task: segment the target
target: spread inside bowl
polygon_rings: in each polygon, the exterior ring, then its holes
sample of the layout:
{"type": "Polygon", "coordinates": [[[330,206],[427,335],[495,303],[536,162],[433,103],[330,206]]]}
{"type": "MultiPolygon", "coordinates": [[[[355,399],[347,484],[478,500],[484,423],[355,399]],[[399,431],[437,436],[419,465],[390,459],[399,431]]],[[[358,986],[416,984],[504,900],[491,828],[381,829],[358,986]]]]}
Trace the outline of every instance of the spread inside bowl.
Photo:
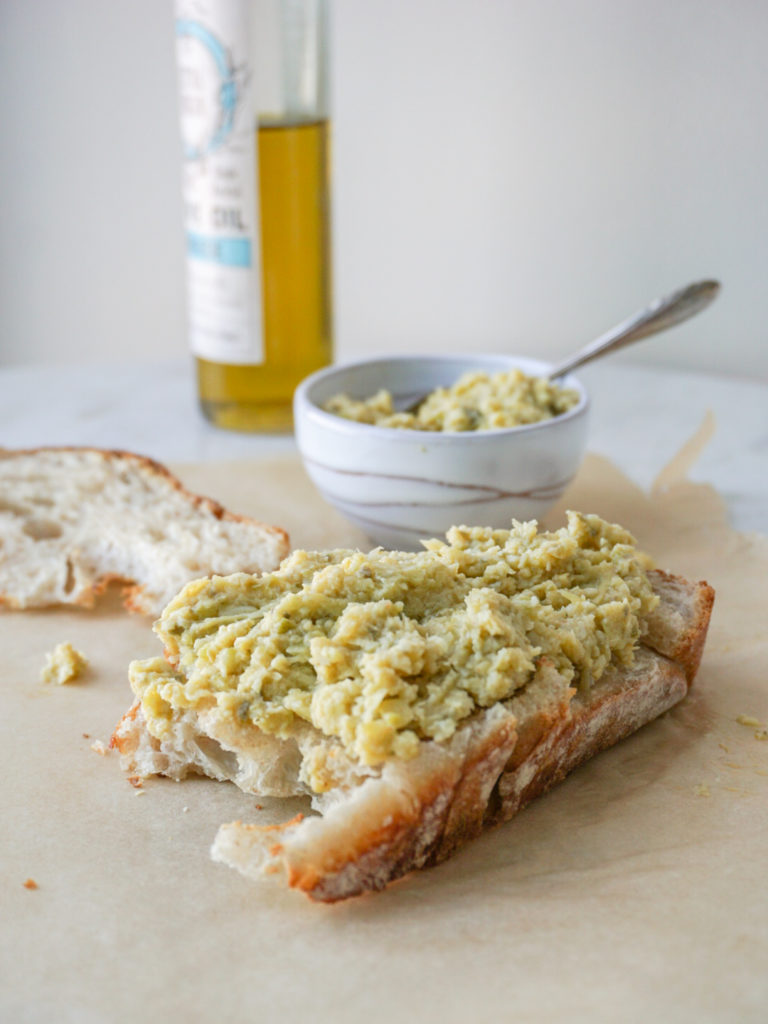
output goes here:
{"type": "Polygon", "coordinates": [[[541,422],[565,413],[577,405],[580,397],[576,388],[563,388],[543,377],[529,376],[517,368],[490,374],[480,371],[465,372],[451,387],[434,389],[413,411],[396,411],[391,393],[383,388],[369,398],[356,399],[344,394],[334,395],[322,405],[326,411],[350,420],[377,426],[438,432],[459,432],[500,429],[541,422]]]}

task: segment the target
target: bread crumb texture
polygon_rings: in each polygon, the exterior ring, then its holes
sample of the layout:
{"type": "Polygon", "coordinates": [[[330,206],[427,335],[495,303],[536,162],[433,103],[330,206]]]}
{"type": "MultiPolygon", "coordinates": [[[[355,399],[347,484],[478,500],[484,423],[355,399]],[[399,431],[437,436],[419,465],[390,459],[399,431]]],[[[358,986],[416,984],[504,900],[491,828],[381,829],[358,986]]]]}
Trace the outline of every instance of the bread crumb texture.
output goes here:
{"type": "Polygon", "coordinates": [[[74,648],[71,643],[66,641],[57,645],[51,652],[47,653],[45,663],[41,673],[41,682],[63,685],[67,684],[82,676],[89,663],[88,658],[80,651],[74,648]]]}
{"type": "Polygon", "coordinates": [[[39,890],[39,885],[35,880],[31,878],[27,878],[23,883],[24,888],[31,890],[39,890]]]}
{"type": "MultiPolygon", "coordinates": [[[[350,756],[371,767],[391,757],[413,758],[422,739],[448,740],[466,717],[516,694],[532,680],[541,659],[547,657],[568,680],[588,688],[612,662],[631,665],[634,646],[644,633],[644,618],[657,602],[645,573],[645,561],[629,533],[594,516],[568,512],[568,526],[553,532],[539,532],[536,522],[514,523],[511,530],[457,527],[448,532],[447,541],[428,540],[425,552],[360,551],[296,552],[275,572],[259,577],[244,574],[201,580],[188,584],[166,608],[155,627],[167,657],[134,662],[130,667],[131,686],[140,700],[149,732],[162,741],[179,713],[192,709],[288,739],[309,723],[326,736],[338,738],[350,756]]],[[[318,793],[327,786],[320,768],[308,781],[318,793]]]]}
{"type": "Polygon", "coordinates": [[[392,394],[384,388],[366,399],[354,399],[345,394],[335,395],[325,403],[324,410],[347,419],[376,426],[437,432],[461,432],[515,427],[547,420],[566,412],[578,404],[580,395],[576,389],[562,388],[545,378],[529,376],[516,369],[490,375],[480,371],[468,372],[449,388],[439,388],[428,395],[414,412],[396,412],[392,394]]]}

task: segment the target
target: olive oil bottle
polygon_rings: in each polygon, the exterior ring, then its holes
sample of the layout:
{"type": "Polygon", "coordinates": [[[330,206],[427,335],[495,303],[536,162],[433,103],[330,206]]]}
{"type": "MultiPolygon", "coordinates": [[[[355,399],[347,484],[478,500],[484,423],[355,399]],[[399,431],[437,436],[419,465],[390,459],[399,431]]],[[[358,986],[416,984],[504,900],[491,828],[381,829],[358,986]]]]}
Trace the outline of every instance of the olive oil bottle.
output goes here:
{"type": "Polygon", "coordinates": [[[325,80],[325,0],[177,0],[176,26],[184,168],[190,342],[197,364],[200,405],[206,417],[217,426],[242,431],[284,431],[290,429],[292,392],[303,377],[332,361],[332,315],[330,261],[329,127],[325,80]]]}

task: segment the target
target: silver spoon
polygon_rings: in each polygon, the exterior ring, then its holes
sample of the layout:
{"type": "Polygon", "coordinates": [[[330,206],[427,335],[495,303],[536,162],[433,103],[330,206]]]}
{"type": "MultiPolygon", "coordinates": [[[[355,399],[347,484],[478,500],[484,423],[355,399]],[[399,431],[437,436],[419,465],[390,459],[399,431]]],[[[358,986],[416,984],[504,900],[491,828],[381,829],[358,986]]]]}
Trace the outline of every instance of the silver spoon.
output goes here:
{"type": "MultiPolygon", "coordinates": [[[[575,368],[589,361],[681,323],[704,309],[715,299],[721,288],[720,283],[714,280],[705,280],[690,284],[666,296],[655,300],[645,308],[614,327],[575,354],[558,364],[546,374],[546,378],[552,380],[563,376],[575,368]]],[[[411,398],[403,411],[414,414],[428,395],[422,394],[414,402],[411,398]]]]}
{"type": "Polygon", "coordinates": [[[720,283],[714,280],[706,280],[691,284],[672,293],[665,297],[654,300],[650,305],[614,327],[581,350],[552,368],[546,375],[548,379],[557,379],[579,366],[600,356],[682,323],[708,306],[715,298],[720,290],[720,283]]]}

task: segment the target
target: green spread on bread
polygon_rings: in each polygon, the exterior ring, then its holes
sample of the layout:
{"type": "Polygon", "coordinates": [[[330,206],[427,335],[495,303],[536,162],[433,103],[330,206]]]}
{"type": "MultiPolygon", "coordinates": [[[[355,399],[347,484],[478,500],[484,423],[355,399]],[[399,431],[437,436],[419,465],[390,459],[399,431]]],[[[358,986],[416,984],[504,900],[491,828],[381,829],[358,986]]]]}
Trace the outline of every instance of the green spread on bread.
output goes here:
{"type": "Polygon", "coordinates": [[[472,713],[515,695],[532,679],[539,659],[546,657],[573,684],[589,685],[600,677],[611,662],[631,665],[634,646],[643,633],[643,620],[657,602],[645,573],[646,561],[628,532],[595,516],[569,512],[567,527],[551,532],[539,531],[535,522],[513,524],[510,530],[455,527],[444,541],[428,540],[422,553],[375,551],[294,552],[277,571],[260,576],[241,574],[193,581],[168,605],[154,628],[165,645],[166,659],[133,662],[129,674],[151,734],[162,739],[177,713],[193,707],[286,739],[308,724],[340,741],[350,755],[369,766],[391,757],[414,757],[421,739],[447,740],[472,713]]]}

